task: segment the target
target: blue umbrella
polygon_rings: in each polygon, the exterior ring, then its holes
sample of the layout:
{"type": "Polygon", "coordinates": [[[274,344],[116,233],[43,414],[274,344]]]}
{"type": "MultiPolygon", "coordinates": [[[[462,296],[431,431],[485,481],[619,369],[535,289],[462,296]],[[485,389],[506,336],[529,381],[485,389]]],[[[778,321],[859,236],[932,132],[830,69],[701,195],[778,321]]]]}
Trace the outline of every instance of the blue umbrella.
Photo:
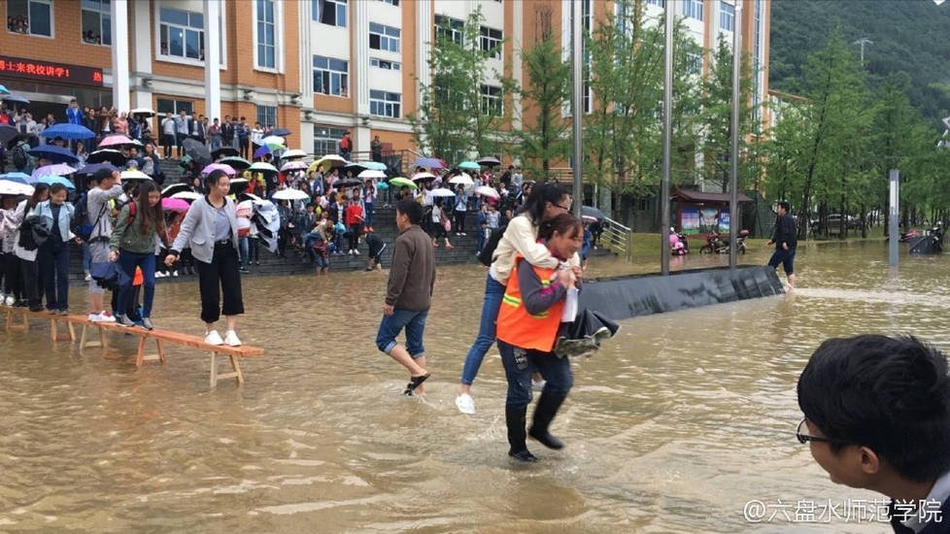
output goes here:
{"type": "Polygon", "coordinates": [[[90,176],[95,174],[99,171],[105,169],[111,173],[120,170],[113,165],[109,163],[93,163],[85,166],[74,174],[81,175],[85,175],[90,176]]]}
{"type": "Polygon", "coordinates": [[[9,94],[10,92],[4,85],[0,84],[0,94],[9,94]]]}
{"type": "Polygon", "coordinates": [[[415,160],[415,167],[433,168],[440,169],[444,168],[443,162],[437,158],[432,158],[420,157],[415,160]]]}
{"type": "Polygon", "coordinates": [[[268,135],[284,137],[284,136],[288,136],[292,134],[292,133],[289,129],[283,128],[277,128],[270,131],[268,135]]]}
{"type": "Polygon", "coordinates": [[[43,137],[52,138],[58,137],[69,140],[78,140],[94,138],[96,133],[81,125],[69,123],[57,123],[52,126],[44,130],[42,134],[43,137]]]}
{"type": "Polygon", "coordinates": [[[360,162],[356,164],[359,165],[366,169],[382,171],[386,171],[387,167],[384,163],[376,162],[360,162]]]}
{"type": "Polygon", "coordinates": [[[481,166],[479,163],[472,161],[464,161],[459,163],[457,167],[463,170],[479,170],[481,166]]]}
{"type": "Polygon", "coordinates": [[[270,154],[271,152],[270,148],[267,145],[263,145],[255,151],[253,155],[253,158],[262,158],[265,154],[270,154]]]}
{"type": "Polygon", "coordinates": [[[26,174],[21,172],[11,172],[4,174],[0,174],[0,180],[4,180],[11,181],[28,185],[32,185],[36,183],[37,180],[26,174]]]}
{"type": "Polygon", "coordinates": [[[79,159],[67,149],[53,145],[41,145],[29,150],[29,153],[34,156],[44,158],[56,163],[78,163],[79,159]]]}
{"type": "Polygon", "coordinates": [[[69,180],[65,178],[58,176],[45,176],[37,182],[42,184],[53,185],[59,183],[71,190],[75,190],[75,185],[69,180]]]}

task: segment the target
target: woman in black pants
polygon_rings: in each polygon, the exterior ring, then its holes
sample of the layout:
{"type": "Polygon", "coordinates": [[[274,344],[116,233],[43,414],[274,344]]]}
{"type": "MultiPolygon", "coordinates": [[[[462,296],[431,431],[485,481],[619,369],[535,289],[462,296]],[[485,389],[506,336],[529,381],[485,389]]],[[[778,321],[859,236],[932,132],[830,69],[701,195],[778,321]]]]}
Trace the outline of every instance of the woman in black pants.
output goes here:
{"type": "Polygon", "coordinates": [[[227,197],[230,186],[230,179],[224,171],[216,170],[208,175],[205,181],[205,195],[193,202],[165,261],[166,265],[171,265],[178,259],[179,251],[190,245],[198,272],[201,303],[201,319],[206,325],[205,343],[216,345],[240,346],[241,342],[235,332],[237,315],[244,313],[239,266],[238,233],[235,203],[227,197]],[[223,340],[214,327],[221,315],[225,315],[227,326],[226,334],[223,340]],[[223,292],[223,306],[219,307],[223,292]]]}

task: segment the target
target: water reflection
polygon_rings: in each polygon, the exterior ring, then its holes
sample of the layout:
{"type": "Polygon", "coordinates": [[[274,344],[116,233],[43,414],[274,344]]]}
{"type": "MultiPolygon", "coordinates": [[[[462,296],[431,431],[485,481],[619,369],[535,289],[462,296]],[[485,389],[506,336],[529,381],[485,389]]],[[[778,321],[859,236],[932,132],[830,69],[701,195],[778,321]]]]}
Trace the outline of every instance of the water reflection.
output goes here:
{"type": "MultiPolygon", "coordinates": [[[[496,350],[490,353],[473,388],[479,412],[471,417],[457,413],[453,400],[464,354],[476,331],[484,271],[476,266],[441,268],[426,341],[433,373],[424,401],[400,396],[405,379],[397,365],[373,347],[386,279],[373,273],[336,273],[328,277],[248,278],[244,292],[250,313],[241,320],[241,338],[247,343],[267,347],[266,356],[244,363],[248,383],[240,389],[225,381],[214,392],[207,389],[207,357],[196,352],[174,347],[168,364],[136,370],[119,352],[134,353],[134,338],[113,337],[117,351],[105,359],[97,348],[82,354],[65,343],[51,348],[43,326],[25,334],[1,334],[4,364],[0,370],[0,465],[5,475],[0,491],[0,530],[271,532],[389,532],[420,529],[431,532],[882,532],[885,523],[784,521],[784,517],[752,525],[743,518],[743,505],[756,498],[777,511],[781,500],[794,520],[796,502],[839,503],[878,496],[833,485],[792,435],[799,415],[793,392],[799,371],[821,339],[860,332],[912,332],[945,348],[950,271],[944,258],[903,258],[896,274],[886,268],[886,248],[873,245],[808,247],[799,251],[799,287],[790,295],[627,320],[618,336],[593,358],[575,362],[576,385],[553,429],[569,446],[560,454],[532,445],[542,463],[526,468],[507,461],[503,409],[505,382],[496,350]]],[[[155,316],[159,325],[197,333],[197,287],[192,282],[160,285],[155,316]]],[[[646,260],[632,264],[596,258],[590,277],[653,270],[646,260]]],[[[721,264],[725,258],[689,256],[683,267],[721,264]]],[[[764,264],[768,250],[753,250],[741,261],[764,264]]]]}

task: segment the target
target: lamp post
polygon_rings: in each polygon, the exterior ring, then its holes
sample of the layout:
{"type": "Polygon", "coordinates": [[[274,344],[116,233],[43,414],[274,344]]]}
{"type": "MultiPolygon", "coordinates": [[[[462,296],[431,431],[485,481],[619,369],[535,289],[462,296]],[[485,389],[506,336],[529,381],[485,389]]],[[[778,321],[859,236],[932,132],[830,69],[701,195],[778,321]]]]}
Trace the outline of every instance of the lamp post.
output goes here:
{"type": "MultiPolygon", "coordinates": [[[[851,44],[860,46],[860,59],[862,67],[864,66],[864,53],[865,45],[874,44],[874,42],[866,38],[862,38],[857,40],[851,44]]],[[[943,2],[945,0],[939,0],[939,2],[943,2]]]]}

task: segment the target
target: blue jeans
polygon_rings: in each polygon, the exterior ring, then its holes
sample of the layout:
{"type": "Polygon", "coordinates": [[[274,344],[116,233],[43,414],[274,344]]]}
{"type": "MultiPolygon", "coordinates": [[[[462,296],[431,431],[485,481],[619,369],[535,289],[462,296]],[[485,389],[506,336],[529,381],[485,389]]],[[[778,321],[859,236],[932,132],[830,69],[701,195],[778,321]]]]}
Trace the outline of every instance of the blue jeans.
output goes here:
{"type": "Polygon", "coordinates": [[[88,273],[91,269],[91,265],[92,261],[88,242],[82,241],[81,245],[82,253],[82,266],[84,273],[88,273]]]}
{"type": "Polygon", "coordinates": [[[136,267],[142,269],[144,294],[142,318],[150,317],[155,293],[155,279],[156,257],[153,253],[143,254],[137,254],[126,251],[122,251],[119,255],[118,261],[119,265],[129,278],[129,282],[118,289],[116,315],[126,315],[127,309],[128,293],[131,289],[136,267]]]}
{"type": "Polygon", "coordinates": [[[532,381],[531,376],[533,368],[537,369],[546,381],[544,392],[565,396],[569,393],[573,385],[573,377],[569,357],[558,358],[554,353],[520,349],[499,340],[498,345],[506,375],[508,386],[506,401],[506,407],[515,408],[525,408],[532,399],[532,381]]]}
{"type": "Polygon", "coordinates": [[[363,223],[365,227],[372,227],[373,223],[374,211],[374,203],[365,203],[364,218],[365,216],[363,223]]]}
{"type": "Polygon", "coordinates": [[[475,379],[485,355],[495,341],[496,337],[496,324],[502,300],[506,287],[487,274],[486,279],[485,292],[478,334],[465,359],[462,372],[461,383],[465,385],[471,385],[475,379]]]}
{"type": "Polygon", "coordinates": [[[239,261],[240,267],[246,268],[249,264],[249,238],[246,236],[238,238],[240,260],[239,261]]]}
{"type": "Polygon", "coordinates": [[[69,263],[69,246],[63,242],[55,251],[50,243],[45,243],[39,249],[37,257],[38,272],[41,282],[45,288],[47,310],[64,310],[68,309],[69,263]]]}
{"type": "Polygon", "coordinates": [[[410,356],[414,359],[425,356],[425,350],[423,344],[423,337],[428,311],[415,311],[396,308],[392,315],[384,315],[379,326],[376,342],[378,349],[388,355],[397,344],[396,337],[403,328],[405,328],[406,348],[410,356]]]}

